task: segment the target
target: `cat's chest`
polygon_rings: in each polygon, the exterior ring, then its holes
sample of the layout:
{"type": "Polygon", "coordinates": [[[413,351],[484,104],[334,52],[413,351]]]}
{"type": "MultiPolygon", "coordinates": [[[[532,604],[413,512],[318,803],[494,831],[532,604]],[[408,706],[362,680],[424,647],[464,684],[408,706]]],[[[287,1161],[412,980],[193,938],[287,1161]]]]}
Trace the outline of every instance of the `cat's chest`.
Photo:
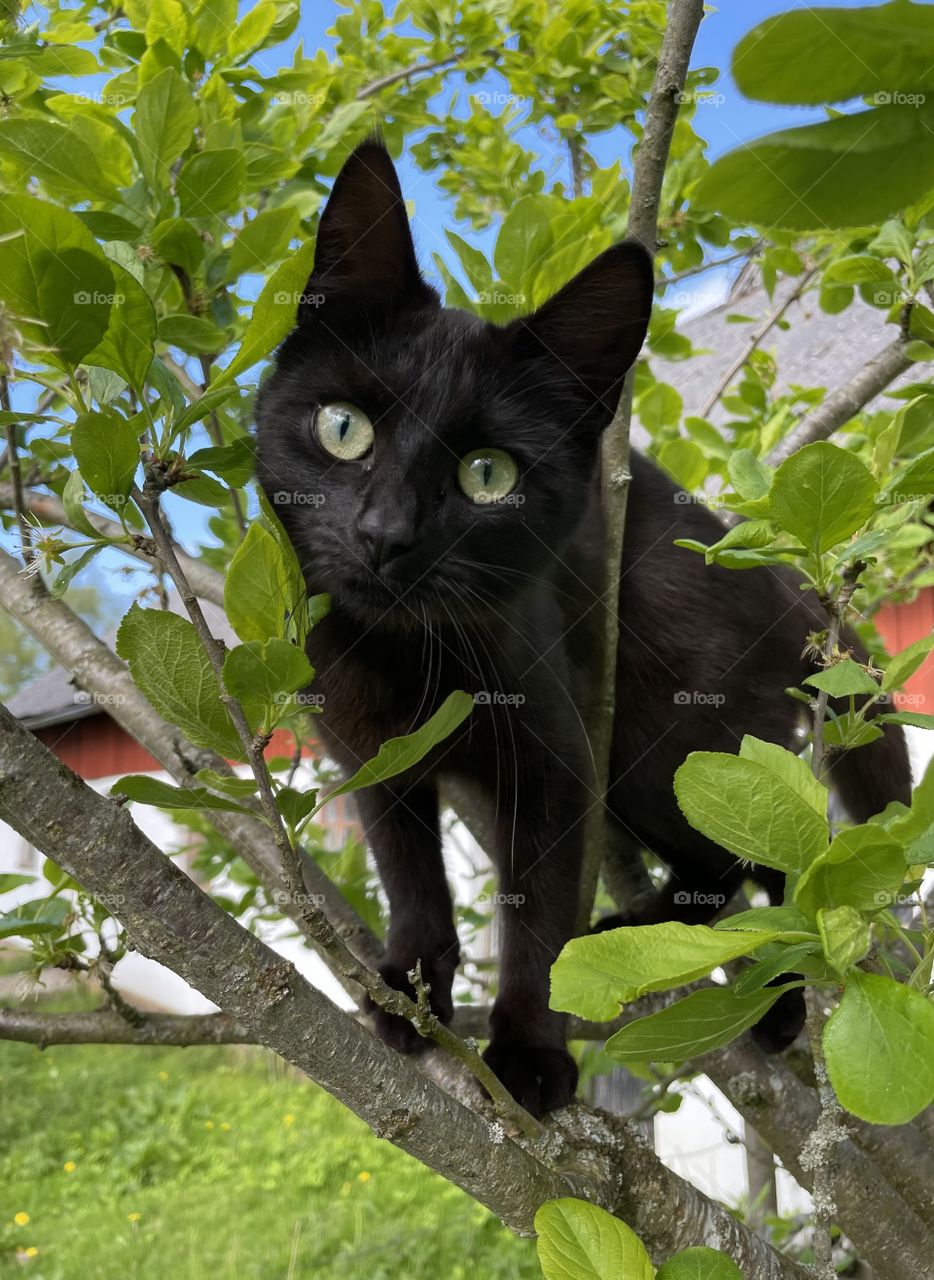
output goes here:
{"type": "Polygon", "coordinates": [[[448,768],[474,773],[509,740],[518,742],[534,729],[537,734],[549,706],[556,703],[555,664],[563,659],[560,636],[550,638],[551,649],[544,661],[539,648],[491,630],[482,634],[422,632],[400,635],[366,630],[333,614],[316,628],[309,645],[309,657],[317,673],[313,688],[321,713],[317,723],[329,752],[348,768],[372,756],[386,740],[408,734],[425,722],[451,692],[462,689],[474,698],[474,708],[462,731],[432,753],[432,762],[445,761],[448,768]]]}

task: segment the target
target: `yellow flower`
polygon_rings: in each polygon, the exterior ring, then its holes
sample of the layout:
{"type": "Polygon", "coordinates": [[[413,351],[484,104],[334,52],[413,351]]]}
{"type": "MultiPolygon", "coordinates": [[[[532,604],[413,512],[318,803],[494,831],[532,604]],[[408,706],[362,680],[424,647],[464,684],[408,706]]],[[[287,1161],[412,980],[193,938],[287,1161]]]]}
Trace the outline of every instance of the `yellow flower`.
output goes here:
{"type": "Polygon", "coordinates": [[[140,1212],[132,1212],[127,1215],[127,1220],[133,1223],[140,1221],[142,1215],[140,1212]]]}
{"type": "Polygon", "coordinates": [[[208,1129],[214,1129],[214,1123],[211,1119],[205,1122],[205,1127],[208,1129]]]}
{"type": "Polygon", "coordinates": [[[74,1161],[69,1160],[65,1162],[63,1166],[63,1170],[67,1173],[72,1173],[76,1170],[76,1165],[74,1161]]]}
{"type": "Polygon", "coordinates": [[[158,1078],[162,1081],[167,1081],[169,1077],[168,1073],[164,1070],[158,1072],[158,1078]]]}
{"type": "Polygon", "coordinates": [[[369,1181],[372,1175],[367,1171],[361,1171],[358,1175],[358,1180],[363,1183],[369,1181]]]}
{"type": "Polygon", "coordinates": [[[38,1253],[38,1249],[34,1246],[30,1246],[23,1251],[26,1257],[35,1257],[38,1253]]]}
{"type": "Polygon", "coordinates": [[[14,1215],[14,1222],[20,1226],[26,1226],[30,1221],[30,1215],[25,1212],[19,1212],[14,1215]]]}
{"type": "Polygon", "coordinates": [[[291,1126],[295,1122],[295,1117],[292,1113],[287,1113],[283,1118],[283,1124],[287,1127],[291,1126]]]}
{"type": "Polygon", "coordinates": [[[225,1131],[229,1131],[231,1129],[231,1125],[227,1122],[221,1122],[220,1126],[221,1130],[225,1131]]]}

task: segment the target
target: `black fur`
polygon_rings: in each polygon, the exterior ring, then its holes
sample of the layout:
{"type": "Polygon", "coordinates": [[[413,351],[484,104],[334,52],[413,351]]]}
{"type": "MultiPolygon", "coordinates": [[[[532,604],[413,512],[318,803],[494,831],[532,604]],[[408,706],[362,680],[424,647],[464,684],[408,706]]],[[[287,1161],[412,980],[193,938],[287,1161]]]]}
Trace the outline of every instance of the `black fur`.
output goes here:
{"type": "MultiPolygon", "coordinates": [[[[320,731],[331,753],[347,771],[375,753],[380,743],[423,722],[453,688],[481,695],[466,725],[406,776],[359,793],[359,809],[391,907],[383,974],[400,989],[418,957],[438,1015],[449,1019],[458,945],[440,850],[437,786],[448,776],[465,779],[489,809],[504,905],[500,987],[492,1017],[487,1060],[516,1097],[537,1114],[572,1098],[578,1072],[565,1047],[563,1018],[548,1009],[548,969],[574,929],[584,815],[596,798],[585,725],[592,695],[594,638],[610,605],[601,599],[598,443],[645,335],[652,295],[652,263],[642,247],[627,242],[605,251],[540,310],[501,329],[441,305],[418,271],[396,174],[384,149],[370,142],[357,149],[340,173],[320,224],[315,265],[297,327],[283,345],[259,403],[259,475],[298,552],[311,591],[332,593],[332,614],[315,629],[309,647],[324,705],[320,731]],[[514,502],[477,507],[458,489],[458,459],[482,445],[509,451],[521,470],[514,502]],[[337,461],[324,451],[312,429],[316,405],[351,401],[375,424],[375,445],[358,461],[337,461]]],[[[723,531],[711,512],[689,501],[651,462],[636,455],[629,503],[620,603],[619,683],[608,800],[612,822],[671,867],[672,879],[641,920],[708,920],[744,877],[734,858],[689,828],[676,806],[671,777],[692,749],[736,751],[745,732],[792,746],[797,712],[782,690],[807,675],[801,644],[823,618],[789,578],[767,569],[739,573],[705,566],[701,557],[671,545],[678,536],[713,542],[723,531]]],[[[889,730],[883,740],[837,765],[855,817],[867,816],[893,798],[907,799],[907,763],[902,736],[889,730]]],[[[417,1047],[409,1024],[376,1012],[379,1034],[403,1050],[417,1047]]],[[[763,872],[769,890],[781,895],[780,877],[763,872]]]]}

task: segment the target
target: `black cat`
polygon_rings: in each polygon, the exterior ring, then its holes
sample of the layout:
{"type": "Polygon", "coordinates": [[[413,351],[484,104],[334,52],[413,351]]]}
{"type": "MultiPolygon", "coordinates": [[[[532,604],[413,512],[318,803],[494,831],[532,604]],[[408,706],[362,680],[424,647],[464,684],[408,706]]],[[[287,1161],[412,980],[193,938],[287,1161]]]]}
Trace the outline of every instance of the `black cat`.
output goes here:
{"type": "MultiPolygon", "coordinates": [[[[309,648],[325,710],[318,723],[330,753],[349,771],[374,754],[382,741],[420,725],[454,688],[476,694],[476,708],[463,726],[407,775],[358,793],[359,809],[391,907],[383,975],[400,990],[418,957],[438,1015],[448,1020],[459,950],[441,855],[437,786],[448,776],[469,782],[490,811],[502,901],[501,983],[492,1014],[487,1060],[516,1098],[537,1114],[572,1098],[578,1071],[565,1046],[563,1018],[548,1009],[550,965],[574,930],[584,817],[597,798],[585,727],[594,683],[594,636],[614,602],[601,599],[599,441],[645,336],[653,293],[652,261],[642,246],[625,242],[605,251],[534,314],[500,328],[441,305],[419,272],[398,180],[386,150],[372,141],[357,148],[340,172],[320,222],[314,267],[294,330],[284,343],[259,400],[259,476],[301,559],[310,591],[332,593],[332,612],[314,631],[309,648]]],[[[685,497],[650,461],[635,456],[619,610],[619,682],[608,801],[610,817],[627,839],[664,859],[673,878],[640,920],[708,920],[744,876],[735,859],[690,828],[676,808],[673,773],[692,749],[736,751],[743,733],[793,745],[797,710],[782,691],[809,673],[800,655],[806,634],[824,623],[791,579],[765,568],[741,573],[705,567],[702,558],[671,545],[678,536],[714,542],[723,532],[714,516],[685,497]]],[[[834,773],[849,809],[859,819],[908,794],[909,774],[903,736],[887,729],[885,738],[842,759],[834,773]]],[[[379,1033],[402,1050],[416,1049],[418,1038],[406,1022],[375,1012],[379,1033]]],[[[780,901],[780,877],[763,870],[762,881],[780,901]]]]}

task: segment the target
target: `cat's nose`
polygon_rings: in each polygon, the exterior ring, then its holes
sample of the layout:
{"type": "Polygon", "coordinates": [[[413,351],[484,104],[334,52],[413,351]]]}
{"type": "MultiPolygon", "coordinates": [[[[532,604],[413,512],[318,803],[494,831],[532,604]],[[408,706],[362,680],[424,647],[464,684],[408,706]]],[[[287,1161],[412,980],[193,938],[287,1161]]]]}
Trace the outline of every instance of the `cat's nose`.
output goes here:
{"type": "Polygon", "coordinates": [[[412,525],[402,519],[390,520],[380,518],[376,512],[369,512],[360,519],[359,526],[360,534],[365,547],[370,566],[378,572],[391,562],[399,558],[412,548],[416,539],[412,525]]]}

